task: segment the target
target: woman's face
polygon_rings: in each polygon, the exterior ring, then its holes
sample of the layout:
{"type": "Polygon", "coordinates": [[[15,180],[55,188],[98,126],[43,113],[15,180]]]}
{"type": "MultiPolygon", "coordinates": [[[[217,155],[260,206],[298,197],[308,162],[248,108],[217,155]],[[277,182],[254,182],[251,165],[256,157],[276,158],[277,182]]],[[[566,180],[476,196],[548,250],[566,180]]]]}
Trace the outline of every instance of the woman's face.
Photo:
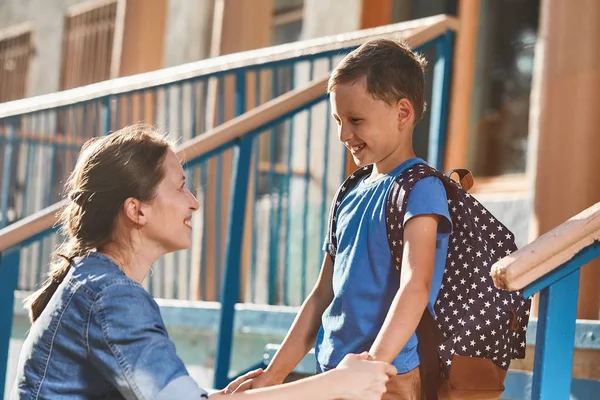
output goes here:
{"type": "Polygon", "coordinates": [[[192,226],[191,221],[192,213],[199,208],[199,203],[185,185],[185,175],[182,167],[174,151],[168,150],[163,162],[165,173],[163,180],[158,184],[156,195],[152,202],[145,207],[146,223],[141,229],[143,234],[152,245],[159,247],[159,252],[167,253],[191,247],[191,238],[192,226]]]}

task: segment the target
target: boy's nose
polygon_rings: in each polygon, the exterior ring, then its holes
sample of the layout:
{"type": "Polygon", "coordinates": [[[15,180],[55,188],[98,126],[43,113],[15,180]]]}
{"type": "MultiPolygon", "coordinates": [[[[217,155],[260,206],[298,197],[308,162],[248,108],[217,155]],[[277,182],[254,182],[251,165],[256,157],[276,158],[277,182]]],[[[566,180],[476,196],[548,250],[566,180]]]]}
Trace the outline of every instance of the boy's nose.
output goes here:
{"type": "Polygon", "coordinates": [[[338,127],[338,136],[341,142],[346,142],[350,140],[353,136],[353,135],[350,129],[343,125],[342,125],[338,127]]]}

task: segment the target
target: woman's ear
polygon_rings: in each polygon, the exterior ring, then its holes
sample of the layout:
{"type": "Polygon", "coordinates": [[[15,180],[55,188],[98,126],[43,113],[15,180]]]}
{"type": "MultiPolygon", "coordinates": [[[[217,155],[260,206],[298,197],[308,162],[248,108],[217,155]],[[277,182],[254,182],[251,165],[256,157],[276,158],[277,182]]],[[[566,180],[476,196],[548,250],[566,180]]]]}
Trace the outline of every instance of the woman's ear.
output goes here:
{"type": "Polygon", "coordinates": [[[123,206],[123,210],[127,218],[127,220],[137,225],[142,226],[147,223],[147,211],[142,202],[137,199],[131,197],[126,199],[123,206]]]}
{"type": "Polygon", "coordinates": [[[398,126],[399,130],[404,130],[405,128],[414,124],[414,108],[411,102],[406,98],[402,98],[397,102],[396,106],[396,110],[398,117],[398,126]]]}

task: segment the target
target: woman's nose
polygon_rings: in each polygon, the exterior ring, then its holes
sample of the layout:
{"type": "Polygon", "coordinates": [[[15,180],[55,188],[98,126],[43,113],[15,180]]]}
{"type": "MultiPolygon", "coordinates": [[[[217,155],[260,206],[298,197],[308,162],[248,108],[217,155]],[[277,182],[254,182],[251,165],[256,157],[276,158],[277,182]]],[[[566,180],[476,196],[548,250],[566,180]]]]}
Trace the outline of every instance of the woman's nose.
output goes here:
{"type": "Polygon", "coordinates": [[[196,211],[199,209],[199,203],[195,196],[190,192],[189,193],[191,198],[190,207],[191,210],[196,211]]]}

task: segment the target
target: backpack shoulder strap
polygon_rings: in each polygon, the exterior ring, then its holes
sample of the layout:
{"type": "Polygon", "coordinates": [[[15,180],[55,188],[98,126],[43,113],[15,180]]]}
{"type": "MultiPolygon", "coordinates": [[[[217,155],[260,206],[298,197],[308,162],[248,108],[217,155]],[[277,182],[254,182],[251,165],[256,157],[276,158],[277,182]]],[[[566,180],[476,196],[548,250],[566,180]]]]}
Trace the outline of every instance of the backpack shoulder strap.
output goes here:
{"type": "Polygon", "coordinates": [[[442,173],[425,164],[419,163],[412,166],[400,174],[395,180],[390,189],[386,202],[386,225],[390,250],[392,257],[393,264],[398,271],[401,267],[403,243],[403,233],[404,229],[403,225],[406,208],[409,196],[416,183],[424,178],[432,176],[438,177],[446,188],[446,181],[450,179],[445,177],[442,173]]]}
{"type": "MultiPolygon", "coordinates": [[[[424,178],[432,176],[439,177],[446,187],[444,176],[438,171],[425,164],[420,163],[412,166],[399,175],[392,185],[386,203],[386,225],[389,244],[393,264],[399,272],[402,264],[404,221],[404,217],[409,196],[417,182],[424,178]]],[[[425,400],[438,400],[437,391],[440,374],[439,358],[436,351],[438,343],[443,342],[444,338],[428,308],[425,309],[416,330],[418,341],[417,351],[420,359],[420,373],[423,384],[425,400]]]]}
{"type": "Polygon", "coordinates": [[[337,239],[336,235],[337,223],[337,214],[343,198],[362,178],[372,173],[372,165],[368,165],[355,171],[347,177],[336,193],[331,204],[328,224],[327,237],[327,241],[329,245],[328,252],[333,259],[337,252],[337,239]]]}

